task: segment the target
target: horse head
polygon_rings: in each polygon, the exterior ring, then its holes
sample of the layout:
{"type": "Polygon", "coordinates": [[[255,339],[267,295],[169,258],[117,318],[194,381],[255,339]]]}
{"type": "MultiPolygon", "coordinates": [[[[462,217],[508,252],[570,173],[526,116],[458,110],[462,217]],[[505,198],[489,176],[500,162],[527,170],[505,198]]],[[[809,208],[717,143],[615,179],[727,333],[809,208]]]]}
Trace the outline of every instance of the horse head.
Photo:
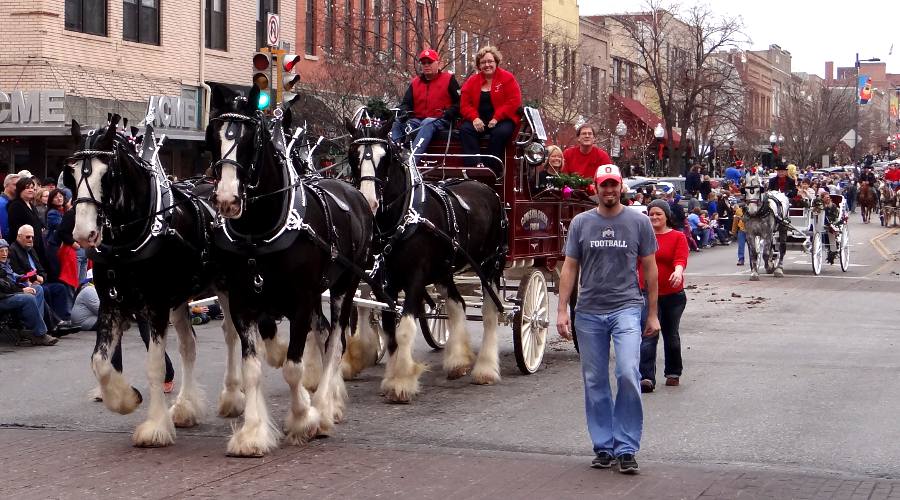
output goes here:
{"type": "Polygon", "coordinates": [[[758,174],[752,174],[748,172],[745,176],[741,190],[744,195],[744,200],[747,207],[747,215],[754,216],[760,211],[767,201],[767,195],[763,186],[761,178],[758,174]]]}
{"type": "Polygon", "coordinates": [[[386,183],[389,177],[389,168],[394,162],[396,154],[388,139],[393,120],[383,121],[370,116],[364,108],[355,120],[346,120],[345,125],[351,136],[352,140],[348,158],[353,179],[358,181],[359,188],[368,202],[373,214],[377,211],[380,203],[378,194],[376,190],[376,183],[382,185],[386,183]]]}
{"type": "Polygon", "coordinates": [[[261,89],[254,85],[248,97],[224,87],[216,87],[212,93],[211,106],[215,111],[206,130],[206,146],[211,153],[213,161],[213,173],[216,183],[212,201],[218,211],[223,217],[237,219],[242,215],[246,198],[246,191],[254,176],[258,176],[257,165],[262,159],[264,123],[262,113],[251,103],[257,103],[261,89]]]}
{"type": "Polygon", "coordinates": [[[82,138],[81,126],[73,119],[71,131],[77,150],[69,159],[64,175],[64,183],[73,193],[76,222],[72,236],[85,248],[94,248],[100,245],[105,230],[129,231],[124,225],[114,226],[113,222],[119,219],[133,217],[147,190],[141,187],[146,175],[141,175],[138,156],[133,139],[118,133],[117,126],[121,118],[118,114],[112,114],[105,128],[90,131],[82,138]]]}

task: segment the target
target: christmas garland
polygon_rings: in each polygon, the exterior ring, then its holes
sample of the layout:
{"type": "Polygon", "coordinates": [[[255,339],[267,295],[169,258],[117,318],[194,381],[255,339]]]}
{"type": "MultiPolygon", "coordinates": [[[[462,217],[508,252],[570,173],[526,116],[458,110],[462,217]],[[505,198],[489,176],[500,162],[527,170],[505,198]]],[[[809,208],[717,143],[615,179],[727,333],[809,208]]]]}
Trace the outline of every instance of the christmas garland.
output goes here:
{"type": "Polygon", "coordinates": [[[550,179],[551,183],[556,187],[561,188],[567,186],[573,189],[583,190],[592,184],[591,180],[574,173],[560,173],[550,179]]]}

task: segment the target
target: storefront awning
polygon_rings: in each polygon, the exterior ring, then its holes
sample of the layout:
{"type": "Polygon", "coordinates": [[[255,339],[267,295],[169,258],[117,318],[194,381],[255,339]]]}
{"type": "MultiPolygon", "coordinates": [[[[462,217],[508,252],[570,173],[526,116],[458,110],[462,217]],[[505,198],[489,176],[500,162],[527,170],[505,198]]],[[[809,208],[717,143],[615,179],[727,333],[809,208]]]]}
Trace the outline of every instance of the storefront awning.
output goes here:
{"type": "MultiPolygon", "coordinates": [[[[643,125],[651,131],[655,128],[657,124],[663,123],[663,119],[659,117],[640,102],[636,100],[617,94],[610,94],[610,103],[614,108],[618,108],[622,113],[631,115],[632,120],[624,120],[632,123],[637,122],[643,125]]],[[[674,131],[672,133],[675,145],[680,143],[680,135],[674,131]]]]}

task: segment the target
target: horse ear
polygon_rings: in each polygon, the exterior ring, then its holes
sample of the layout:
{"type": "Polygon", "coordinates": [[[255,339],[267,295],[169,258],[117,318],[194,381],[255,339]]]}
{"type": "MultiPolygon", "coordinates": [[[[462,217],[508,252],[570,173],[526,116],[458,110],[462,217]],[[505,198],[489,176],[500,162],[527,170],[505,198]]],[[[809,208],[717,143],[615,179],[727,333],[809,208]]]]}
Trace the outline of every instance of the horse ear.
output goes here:
{"type": "Polygon", "coordinates": [[[80,125],[74,118],[71,122],[71,135],[74,141],[75,147],[79,147],[81,144],[81,140],[82,134],[80,125]]]}
{"type": "Polygon", "coordinates": [[[382,123],[382,124],[378,131],[377,137],[388,138],[394,121],[394,117],[391,117],[382,123]]]}

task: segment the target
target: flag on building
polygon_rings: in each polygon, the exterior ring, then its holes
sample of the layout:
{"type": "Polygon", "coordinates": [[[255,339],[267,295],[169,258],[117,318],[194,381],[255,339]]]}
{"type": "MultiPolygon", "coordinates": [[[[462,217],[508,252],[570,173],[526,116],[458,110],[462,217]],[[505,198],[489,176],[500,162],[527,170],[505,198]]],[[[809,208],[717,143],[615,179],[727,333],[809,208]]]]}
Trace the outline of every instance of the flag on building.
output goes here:
{"type": "Polygon", "coordinates": [[[862,105],[867,104],[872,97],[873,87],[871,78],[867,75],[859,75],[857,84],[858,100],[858,104],[862,105]]]}

